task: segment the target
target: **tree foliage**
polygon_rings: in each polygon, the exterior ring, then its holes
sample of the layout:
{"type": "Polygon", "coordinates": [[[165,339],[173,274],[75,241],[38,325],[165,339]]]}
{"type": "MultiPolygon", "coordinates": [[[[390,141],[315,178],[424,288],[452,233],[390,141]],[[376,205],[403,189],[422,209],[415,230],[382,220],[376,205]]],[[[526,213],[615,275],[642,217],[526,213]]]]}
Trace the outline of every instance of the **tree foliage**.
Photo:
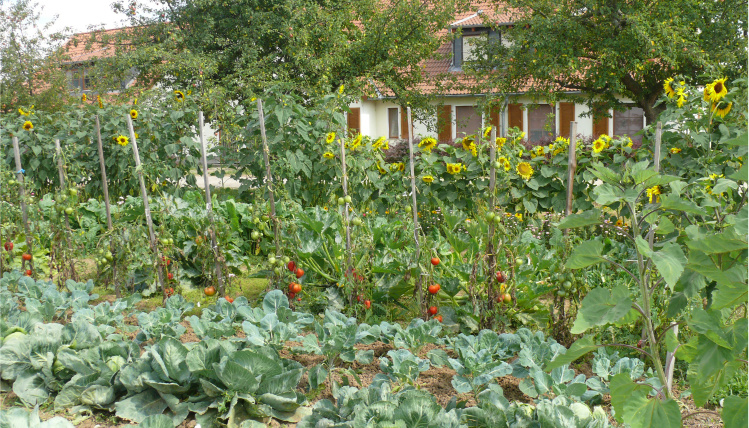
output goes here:
{"type": "Polygon", "coordinates": [[[654,107],[662,92],[664,79],[680,76],[690,84],[696,84],[700,75],[735,78],[746,74],[747,38],[746,0],[709,1],[685,0],[666,2],[607,0],[578,0],[563,2],[548,0],[506,0],[498,8],[511,7],[517,10],[513,25],[500,27],[503,42],[484,45],[485,58],[473,64],[473,72],[485,78],[484,85],[506,92],[528,91],[532,95],[546,98],[553,97],[586,103],[600,111],[624,107],[618,96],[627,97],[643,110],[650,124],[664,107],[654,107]]]}
{"type": "Polygon", "coordinates": [[[58,48],[65,36],[64,32],[49,33],[53,21],[41,26],[40,21],[41,10],[38,5],[30,0],[14,0],[0,4],[0,41],[0,112],[5,113],[21,108],[27,108],[32,105],[43,106],[48,110],[53,110],[64,102],[66,87],[65,75],[60,66],[63,57],[58,48]]]}
{"type": "Polygon", "coordinates": [[[283,2],[260,0],[244,0],[227,3],[213,0],[158,0],[154,8],[142,9],[121,3],[115,7],[131,16],[132,23],[139,29],[131,34],[122,34],[130,43],[116,42],[123,55],[117,58],[120,69],[135,66],[143,79],[166,83],[173,87],[198,90],[219,102],[249,99],[271,86],[286,92],[293,91],[310,99],[334,91],[344,84],[349,94],[357,87],[372,94],[376,84],[379,90],[389,89],[405,100],[416,100],[420,94],[415,89],[424,78],[418,63],[434,54],[446,35],[441,31],[466,0],[435,1],[400,0],[385,6],[378,0],[294,0],[283,2]]]}

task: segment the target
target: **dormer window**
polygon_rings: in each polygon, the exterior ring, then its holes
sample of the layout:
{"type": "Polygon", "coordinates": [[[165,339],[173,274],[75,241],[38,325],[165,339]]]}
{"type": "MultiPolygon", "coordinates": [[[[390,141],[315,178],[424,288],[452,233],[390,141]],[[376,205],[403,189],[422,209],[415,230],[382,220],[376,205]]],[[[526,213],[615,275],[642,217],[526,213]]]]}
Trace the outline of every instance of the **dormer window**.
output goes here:
{"type": "Polygon", "coordinates": [[[491,40],[499,40],[499,32],[486,27],[466,27],[464,28],[453,28],[453,32],[460,32],[460,35],[455,38],[453,42],[453,59],[449,71],[462,71],[463,63],[477,60],[478,46],[486,42],[488,37],[491,40]]]}

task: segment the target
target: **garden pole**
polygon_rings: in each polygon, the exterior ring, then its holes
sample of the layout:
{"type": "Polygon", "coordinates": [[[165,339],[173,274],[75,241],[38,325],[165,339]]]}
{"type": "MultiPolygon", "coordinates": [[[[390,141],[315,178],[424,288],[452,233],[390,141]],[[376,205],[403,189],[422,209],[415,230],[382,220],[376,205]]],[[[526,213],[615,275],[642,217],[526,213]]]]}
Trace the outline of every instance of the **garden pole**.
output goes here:
{"type": "Polygon", "coordinates": [[[257,101],[258,114],[263,146],[263,154],[266,171],[266,184],[269,197],[271,213],[270,217],[274,228],[274,233],[275,251],[277,257],[280,246],[278,220],[277,222],[274,196],[272,184],[271,166],[269,160],[269,150],[264,119],[262,100],[258,98],[257,101]]]}
{"type": "MultiPolygon", "coordinates": [[[[66,183],[63,162],[62,153],[59,139],[55,139],[55,143],[56,153],[58,168],[60,187],[61,192],[66,192],[66,183]]],[[[72,248],[71,245],[70,234],[72,233],[70,227],[69,221],[69,217],[67,213],[63,211],[66,229],[65,234],[64,232],[66,242],[68,249],[72,248]]],[[[74,264],[71,259],[71,275],[74,280],[76,278],[74,264]]],[[[60,287],[62,282],[59,282],[60,287]]]]}
{"type": "MultiPolygon", "coordinates": [[[[28,221],[28,212],[25,199],[24,171],[21,166],[20,153],[18,141],[17,137],[13,135],[12,140],[15,162],[17,173],[17,179],[19,183],[19,194],[22,213],[22,218],[26,235],[27,253],[33,255],[32,241],[31,232],[28,221]]],[[[34,268],[34,262],[33,257],[29,262],[29,267],[32,272],[32,278],[36,278],[36,272],[34,268]]],[[[25,268],[26,260],[22,261],[22,268],[25,268]]]]}
{"type": "MultiPolygon", "coordinates": [[[[349,275],[349,269],[351,266],[351,237],[349,219],[349,203],[347,202],[343,205],[344,215],[344,219],[346,234],[346,245],[347,259],[344,271],[346,275],[349,275]]],[[[347,171],[346,162],[345,145],[343,139],[339,139],[339,143],[341,155],[342,169],[342,180],[343,196],[345,199],[348,194],[347,185],[347,171]]],[[[346,134],[344,131],[344,137],[346,134]]]]}
{"type": "MultiPolygon", "coordinates": [[[[494,220],[488,223],[488,239],[486,252],[488,258],[489,278],[490,278],[488,290],[488,307],[491,312],[494,308],[495,296],[494,282],[491,275],[496,271],[496,257],[493,242],[495,231],[494,220]]],[[[489,144],[490,150],[490,187],[489,212],[493,212],[496,204],[496,170],[495,166],[496,156],[496,146],[497,132],[496,127],[492,127],[489,144]]]]}
{"type": "MultiPolygon", "coordinates": [[[[412,200],[412,208],[414,224],[414,234],[415,250],[417,267],[421,270],[419,266],[420,258],[419,233],[417,202],[416,191],[416,182],[414,161],[413,138],[413,128],[412,123],[411,108],[407,106],[407,119],[408,139],[407,143],[409,148],[410,172],[412,200]]],[[[425,314],[424,301],[422,289],[421,273],[416,280],[415,293],[418,297],[419,309],[423,316],[425,314]]]]}
{"type": "Polygon", "coordinates": [[[203,134],[204,124],[204,116],[202,110],[199,113],[199,135],[201,147],[202,163],[206,202],[206,208],[208,217],[210,224],[211,247],[214,255],[215,263],[216,276],[218,283],[218,287],[219,295],[225,296],[225,291],[221,265],[221,257],[216,238],[214,221],[212,213],[212,203],[209,180],[208,181],[206,146],[203,134]]]}
{"type": "MultiPolygon", "coordinates": [[[[654,168],[655,172],[660,172],[662,141],[662,122],[657,122],[656,129],[654,153],[654,168]]],[[[673,375],[676,358],[674,352],[666,352],[666,365],[665,369],[666,373],[666,387],[670,394],[671,393],[673,384],[673,375]]],[[[649,236],[649,244],[652,251],[654,242],[654,235],[653,226],[651,225],[649,236]]],[[[678,324],[674,324],[672,328],[675,337],[678,337],[678,324]]]]}
{"type": "Polygon", "coordinates": [[[141,194],[143,201],[145,214],[148,226],[151,250],[156,259],[158,280],[162,290],[164,302],[167,296],[164,279],[162,264],[162,260],[159,260],[159,252],[156,243],[156,239],[154,231],[150,208],[148,200],[148,195],[143,174],[142,167],[139,155],[138,148],[131,116],[127,114],[127,121],[130,135],[133,146],[134,157],[136,164],[136,172],[139,179],[141,194]]]}
{"type": "MultiPolygon", "coordinates": [[[[99,160],[102,179],[102,186],[103,190],[108,231],[112,233],[113,229],[113,225],[111,217],[111,213],[107,179],[105,161],[103,151],[103,147],[101,135],[99,115],[95,115],[95,119],[99,160]]],[[[120,287],[116,277],[116,259],[112,264],[113,281],[116,298],[120,298],[121,294],[120,287]]],[[[114,241],[112,236],[110,234],[110,251],[114,252],[114,241]]]]}
{"type": "MultiPolygon", "coordinates": [[[[568,169],[567,192],[567,197],[565,213],[566,217],[572,213],[574,179],[577,166],[576,151],[577,122],[571,120],[570,125],[569,147],[568,154],[568,169]]],[[[568,232],[565,229],[565,234],[568,232]]]]}

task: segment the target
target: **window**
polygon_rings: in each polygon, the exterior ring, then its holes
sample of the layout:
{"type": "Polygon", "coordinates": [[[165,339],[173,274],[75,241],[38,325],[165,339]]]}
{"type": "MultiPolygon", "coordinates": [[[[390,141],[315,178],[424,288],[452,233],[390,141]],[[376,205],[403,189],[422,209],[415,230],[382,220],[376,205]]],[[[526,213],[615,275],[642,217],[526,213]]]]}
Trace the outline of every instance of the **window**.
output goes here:
{"type": "Polygon", "coordinates": [[[460,138],[466,135],[476,134],[481,131],[482,123],[482,117],[475,107],[471,106],[458,106],[455,108],[456,112],[456,134],[458,138],[460,138]]]}
{"type": "Polygon", "coordinates": [[[547,104],[541,104],[535,108],[528,110],[528,136],[530,142],[536,142],[555,136],[555,123],[554,108],[547,104]]]}
{"type": "Polygon", "coordinates": [[[78,67],[71,70],[68,74],[71,80],[72,87],[80,91],[85,91],[91,89],[91,85],[89,73],[88,69],[84,67],[78,67]]]}
{"type": "Polygon", "coordinates": [[[493,42],[501,40],[499,32],[485,28],[463,28],[460,36],[455,38],[453,42],[453,60],[449,71],[461,71],[464,62],[476,60],[477,45],[488,38],[493,42]]]}
{"type": "Polygon", "coordinates": [[[613,134],[619,136],[627,135],[635,142],[642,142],[642,135],[635,135],[642,130],[644,126],[644,114],[641,108],[634,106],[625,111],[615,111],[613,116],[614,120],[613,130],[613,134]]]}
{"type": "Polygon", "coordinates": [[[398,108],[388,108],[388,137],[391,139],[398,139],[400,134],[399,129],[399,115],[398,108]]]}

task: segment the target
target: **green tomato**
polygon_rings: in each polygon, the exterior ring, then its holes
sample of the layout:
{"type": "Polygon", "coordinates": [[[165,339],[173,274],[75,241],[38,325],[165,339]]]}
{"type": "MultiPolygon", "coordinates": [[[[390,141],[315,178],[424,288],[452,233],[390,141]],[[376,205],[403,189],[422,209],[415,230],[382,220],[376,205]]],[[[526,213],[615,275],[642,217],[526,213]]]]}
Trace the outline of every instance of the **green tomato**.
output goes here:
{"type": "Polygon", "coordinates": [[[345,199],[343,197],[339,197],[337,201],[337,202],[339,206],[343,206],[345,203],[345,199]]]}
{"type": "Polygon", "coordinates": [[[562,285],[565,290],[570,290],[572,287],[572,283],[569,281],[564,281],[562,285]]]}
{"type": "Polygon", "coordinates": [[[109,261],[112,261],[113,259],[113,255],[111,251],[108,251],[105,255],[105,259],[109,261]]]}
{"type": "Polygon", "coordinates": [[[68,215],[72,215],[74,212],[74,211],[72,207],[68,207],[65,209],[65,213],[68,215]]]}
{"type": "Polygon", "coordinates": [[[516,266],[522,266],[524,263],[524,259],[520,257],[519,257],[515,259],[515,262],[516,266]]]}
{"type": "Polygon", "coordinates": [[[489,212],[486,213],[485,219],[490,222],[494,220],[495,216],[494,212],[489,211],[489,212]]]}
{"type": "Polygon", "coordinates": [[[78,190],[74,188],[70,188],[69,190],[69,194],[72,196],[76,196],[78,194],[78,190]]]}
{"type": "Polygon", "coordinates": [[[272,265],[276,264],[276,258],[274,256],[270,256],[268,259],[270,265],[272,265]]]}
{"type": "Polygon", "coordinates": [[[355,226],[360,226],[362,225],[362,221],[359,217],[352,219],[352,224],[355,226]]]}
{"type": "Polygon", "coordinates": [[[412,212],[412,208],[411,205],[406,205],[405,210],[406,212],[410,214],[412,212]]]}
{"type": "Polygon", "coordinates": [[[501,216],[497,215],[494,218],[495,225],[496,224],[500,224],[502,219],[501,220],[501,216]]]}
{"type": "Polygon", "coordinates": [[[345,202],[347,203],[351,203],[352,201],[352,197],[350,195],[346,195],[344,199],[345,202]]]}
{"type": "Polygon", "coordinates": [[[283,264],[286,265],[290,262],[290,258],[288,257],[284,257],[283,260],[283,264]]]}
{"type": "Polygon", "coordinates": [[[274,268],[274,273],[279,276],[280,276],[281,272],[281,269],[279,267],[275,267],[277,268],[274,268]]]}
{"type": "Polygon", "coordinates": [[[260,238],[260,233],[257,231],[252,231],[251,234],[251,238],[254,240],[256,240],[260,238]]]}
{"type": "Polygon", "coordinates": [[[494,165],[495,169],[501,169],[502,164],[501,166],[500,162],[496,161],[495,160],[494,165]]]}

